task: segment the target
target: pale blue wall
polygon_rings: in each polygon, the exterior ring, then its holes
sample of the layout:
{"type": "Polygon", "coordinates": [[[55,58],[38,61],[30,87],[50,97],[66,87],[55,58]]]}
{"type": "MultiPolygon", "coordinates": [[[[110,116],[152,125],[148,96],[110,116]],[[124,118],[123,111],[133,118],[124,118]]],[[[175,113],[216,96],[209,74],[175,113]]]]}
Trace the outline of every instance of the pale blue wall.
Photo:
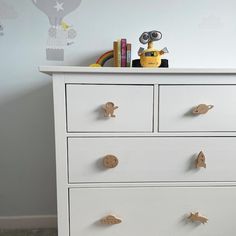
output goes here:
{"type": "Polygon", "coordinates": [[[5,27],[4,31],[5,35],[0,37],[0,174],[0,216],[56,214],[55,175],[54,141],[53,132],[53,111],[51,82],[49,77],[39,73],[37,69],[38,65],[62,64],[69,65],[87,65],[94,62],[99,55],[112,47],[112,42],[118,38],[125,37],[132,43],[134,48],[133,57],[137,56],[136,52],[141,45],[138,42],[139,35],[146,30],[158,29],[163,32],[163,39],[157,44],[159,48],[167,46],[170,52],[169,57],[171,67],[221,67],[225,68],[236,67],[235,57],[236,53],[236,17],[235,12],[236,4],[235,0],[147,0],[143,1],[135,0],[82,0],[81,6],[66,18],[66,21],[74,26],[78,33],[75,43],[65,50],[65,62],[50,62],[45,60],[45,49],[49,25],[47,17],[34,6],[30,0],[4,0],[14,7],[18,15],[17,19],[0,20],[5,27]]]}

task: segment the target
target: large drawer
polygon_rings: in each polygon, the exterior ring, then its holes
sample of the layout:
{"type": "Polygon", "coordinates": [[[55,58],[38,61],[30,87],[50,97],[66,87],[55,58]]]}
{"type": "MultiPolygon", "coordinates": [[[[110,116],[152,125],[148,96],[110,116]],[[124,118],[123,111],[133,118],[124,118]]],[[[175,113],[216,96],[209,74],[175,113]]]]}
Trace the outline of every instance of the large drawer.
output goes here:
{"type": "Polygon", "coordinates": [[[236,85],[160,85],[159,124],[159,131],[162,132],[231,132],[236,131],[236,85]],[[201,104],[209,106],[210,110],[205,109],[203,105],[201,109],[194,110],[201,114],[192,114],[193,110],[201,104]]]}
{"type": "Polygon", "coordinates": [[[86,182],[131,182],[164,181],[236,181],[235,155],[236,151],[236,138],[230,137],[205,138],[195,137],[164,138],[158,137],[122,137],[124,138],[101,137],[97,138],[91,137],[81,138],[68,138],[68,151],[69,183],[86,182]],[[206,168],[202,167],[197,168],[196,166],[201,150],[205,156],[205,160],[206,168]]]}
{"type": "MultiPolygon", "coordinates": [[[[178,236],[223,236],[227,235],[231,236],[235,235],[236,229],[235,219],[236,209],[235,201],[236,197],[236,188],[232,187],[208,187],[210,188],[192,187],[187,188],[181,187],[172,188],[166,187],[142,187],[132,188],[92,188],[70,189],[70,236],[76,236],[80,235],[87,236],[108,236],[113,235],[117,236],[130,235],[141,236],[145,235],[178,236]],[[188,217],[193,213],[199,212],[199,217],[203,216],[208,219],[208,223],[202,224],[199,222],[192,222],[188,217]],[[100,220],[105,218],[109,215],[114,216],[119,224],[110,225],[102,224],[100,220]]],[[[109,224],[109,221],[104,222],[109,224]]]]}
{"type": "Polygon", "coordinates": [[[66,89],[67,124],[67,128],[69,132],[153,132],[153,85],[107,85],[85,84],[67,84],[66,89]],[[113,114],[108,112],[111,111],[115,108],[113,115],[116,117],[109,117],[113,114]],[[104,114],[106,110],[107,107],[108,113],[104,114]],[[108,117],[103,116],[108,114],[108,117]]]}

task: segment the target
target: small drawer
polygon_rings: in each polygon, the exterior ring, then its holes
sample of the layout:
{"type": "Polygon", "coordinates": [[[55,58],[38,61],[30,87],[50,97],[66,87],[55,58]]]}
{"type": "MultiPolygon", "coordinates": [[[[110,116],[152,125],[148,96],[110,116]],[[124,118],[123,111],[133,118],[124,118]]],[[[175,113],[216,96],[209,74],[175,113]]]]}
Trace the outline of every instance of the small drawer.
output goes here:
{"type": "Polygon", "coordinates": [[[153,132],[153,85],[106,85],[84,84],[67,84],[66,89],[67,120],[67,126],[68,132],[153,132]]]}
{"type": "Polygon", "coordinates": [[[162,132],[231,132],[236,131],[236,85],[162,85],[160,87],[159,122],[159,131],[162,132]]]}
{"type": "Polygon", "coordinates": [[[83,183],[100,182],[153,182],[158,181],[162,182],[169,181],[187,181],[216,181],[220,182],[225,181],[236,181],[236,175],[235,166],[231,163],[235,163],[236,143],[236,138],[231,137],[217,138],[204,138],[198,137],[180,138],[136,137],[131,138],[127,137],[119,138],[102,137],[98,138],[86,137],[81,138],[68,138],[68,145],[69,182],[74,183],[85,182],[83,183]]]}
{"type": "Polygon", "coordinates": [[[125,188],[92,188],[70,189],[70,236],[76,236],[80,235],[87,236],[109,236],[113,235],[120,236],[129,235],[142,236],[147,234],[152,235],[171,236],[169,235],[180,236],[222,236],[227,235],[231,236],[235,235],[236,229],[235,219],[236,207],[234,203],[236,198],[236,187],[191,187],[187,188],[181,187],[172,188],[168,187],[127,187],[125,188]]]}

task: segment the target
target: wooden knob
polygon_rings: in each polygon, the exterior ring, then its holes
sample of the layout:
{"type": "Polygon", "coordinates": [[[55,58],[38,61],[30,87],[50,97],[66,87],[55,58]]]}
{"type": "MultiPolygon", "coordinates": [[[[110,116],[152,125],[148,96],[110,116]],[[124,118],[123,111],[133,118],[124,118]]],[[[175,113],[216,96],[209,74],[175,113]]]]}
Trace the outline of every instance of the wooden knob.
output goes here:
{"type": "Polygon", "coordinates": [[[119,106],[114,106],[116,105],[112,102],[107,102],[103,107],[104,112],[104,116],[107,117],[117,117],[114,115],[114,111],[119,108],[117,107],[119,106]]]}
{"type": "Polygon", "coordinates": [[[119,162],[117,157],[113,155],[106,155],[103,159],[103,163],[104,167],[109,168],[114,168],[118,165],[118,161],[119,162]]]}
{"type": "Polygon", "coordinates": [[[107,216],[103,218],[102,218],[100,222],[102,223],[100,224],[107,225],[112,225],[119,224],[123,221],[120,219],[119,219],[112,215],[109,215],[107,216]]]}
{"type": "Polygon", "coordinates": [[[199,105],[195,107],[192,111],[192,112],[194,115],[205,114],[211,109],[215,106],[212,105],[200,104],[199,105]]]}
{"type": "Polygon", "coordinates": [[[199,222],[203,224],[207,223],[208,222],[208,218],[200,215],[199,214],[198,212],[194,213],[190,213],[190,216],[187,218],[189,219],[193,222],[199,222]]]}
{"type": "Polygon", "coordinates": [[[206,168],[206,164],[205,160],[206,160],[204,153],[201,151],[198,155],[196,161],[196,168],[203,168],[201,167],[206,168]]]}

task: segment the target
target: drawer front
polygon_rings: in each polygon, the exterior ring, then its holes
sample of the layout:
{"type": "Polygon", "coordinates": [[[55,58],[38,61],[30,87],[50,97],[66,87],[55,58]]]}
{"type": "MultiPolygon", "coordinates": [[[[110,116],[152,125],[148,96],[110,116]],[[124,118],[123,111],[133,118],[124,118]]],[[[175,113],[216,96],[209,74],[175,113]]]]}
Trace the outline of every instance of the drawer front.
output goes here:
{"type": "Polygon", "coordinates": [[[66,87],[67,107],[67,128],[69,132],[153,132],[153,85],[94,85],[72,84],[68,84],[66,87]],[[113,115],[116,117],[111,117],[113,115]]]}
{"type": "Polygon", "coordinates": [[[69,183],[84,182],[116,182],[171,181],[236,181],[235,161],[236,145],[236,138],[229,137],[219,138],[202,138],[198,137],[180,138],[137,137],[115,138],[104,137],[96,138],[86,137],[88,138],[68,138],[68,145],[69,183]],[[206,166],[201,166],[201,150],[205,157],[205,161],[206,166]],[[196,166],[198,160],[198,166],[196,166]]]}
{"type": "Polygon", "coordinates": [[[219,132],[229,132],[236,131],[236,85],[200,85],[174,86],[164,85],[160,87],[159,123],[159,132],[212,132],[216,131],[219,132]],[[197,106],[201,104],[209,106],[208,107],[204,106],[197,106]],[[196,114],[193,114],[194,110],[196,114]],[[197,107],[200,109],[195,109],[197,107]]]}
{"type": "Polygon", "coordinates": [[[236,209],[235,201],[236,197],[236,188],[231,187],[192,188],[144,187],[138,188],[94,188],[70,189],[70,228],[71,236],[76,236],[80,235],[87,236],[106,236],[115,235],[117,236],[130,235],[142,236],[146,234],[168,236],[172,235],[177,236],[214,236],[235,235],[236,229],[235,219],[236,209]],[[199,222],[192,221],[188,218],[191,212],[195,213],[199,211],[199,217],[196,219],[204,222],[203,216],[208,219],[208,223],[203,224],[199,222]],[[106,217],[111,214],[117,221],[110,221],[106,217]],[[108,222],[118,224],[107,224],[108,222]],[[100,221],[105,218],[106,220],[100,221]]]}

